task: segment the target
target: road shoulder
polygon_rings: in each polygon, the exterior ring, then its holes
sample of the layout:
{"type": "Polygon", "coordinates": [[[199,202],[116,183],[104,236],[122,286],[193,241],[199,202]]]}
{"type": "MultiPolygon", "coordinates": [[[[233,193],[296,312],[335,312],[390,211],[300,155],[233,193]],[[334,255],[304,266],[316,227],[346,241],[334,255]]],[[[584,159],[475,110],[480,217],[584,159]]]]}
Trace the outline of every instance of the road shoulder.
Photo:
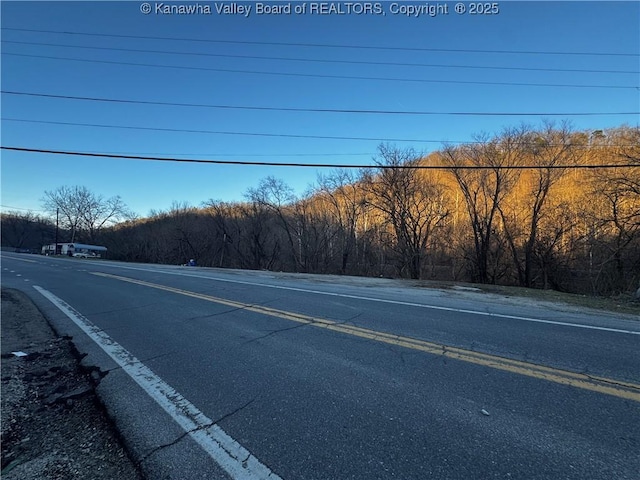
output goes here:
{"type": "Polygon", "coordinates": [[[7,480],[56,479],[111,479],[138,480],[142,478],[123,447],[116,432],[96,397],[91,375],[80,368],[78,359],[74,354],[69,339],[56,335],[42,314],[25,294],[17,290],[2,288],[1,299],[2,376],[1,380],[2,442],[2,478],[7,480]]]}

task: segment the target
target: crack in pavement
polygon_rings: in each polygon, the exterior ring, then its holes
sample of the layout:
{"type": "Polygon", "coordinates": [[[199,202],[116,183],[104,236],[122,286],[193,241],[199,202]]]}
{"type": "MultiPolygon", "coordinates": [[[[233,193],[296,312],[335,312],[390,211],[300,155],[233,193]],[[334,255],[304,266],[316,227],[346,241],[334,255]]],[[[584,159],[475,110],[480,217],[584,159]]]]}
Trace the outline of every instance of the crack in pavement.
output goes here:
{"type": "Polygon", "coordinates": [[[257,398],[258,397],[255,397],[250,400],[244,404],[232,411],[222,416],[213,422],[214,424],[218,424],[234,415],[238,413],[242,410],[246,408],[254,402],[257,398]]]}
{"type": "Polygon", "coordinates": [[[224,311],[211,314],[195,316],[187,318],[181,321],[185,322],[200,319],[210,318],[218,316],[224,315],[235,312],[249,309],[257,307],[264,306],[268,305],[279,300],[281,298],[277,298],[261,303],[247,304],[242,306],[229,309],[224,311]]]}
{"type": "MultiPolygon", "coordinates": [[[[311,321],[307,323],[303,323],[279,329],[269,331],[269,333],[260,336],[249,340],[242,343],[242,346],[268,337],[279,333],[296,329],[307,326],[312,326],[316,325],[321,322],[311,321]]],[[[347,325],[353,320],[364,314],[361,312],[343,321],[339,322],[335,321],[330,324],[334,326],[347,325]]]]}
{"type": "Polygon", "coordinates": [[[219,316],[224,315],[238,311],[242,310],[246,310],[247,307],[243,306],[244,307],[240,307],[234,308],[220,312],[210,314],[193,316],[194,317],[189,317],[181,320],[182,322],[186,322],[196,320],[216,317],[219,316]]]}
{"type": "Polygon", "coordinates": [[[342,322],[337,323],[335,323],[339,325],[350,324],[357,327],[358,325],[353,324],[351,322],[364,314],[362,311],[358,313],[347,319],[342,322]]]}
{"type": "Polygon", "coordinates": [[[273,330],[268,333],[252,339],[245,341],[240,345],[243,346],[248,344],[268,337],[282,332],[296,329],[304,327],[310,324],[297,324],[292,326],[280,329],[273,330]]]}
{"type": "MultiPolygon", "coordinates": [[[[208,423],[186,431],[170,442],[156,446],[149,452],[136,462],[137,467],[141,467],[143,463],[158,452],[162,450],[175,445],[185,438],[187,436],[195,432],[208,429],[238,413],[253,403],[257,398],[256,396],[244,404],[230,412],[223,415],[217,419],[208,423]]],[[[250,452],[248,456],[242,463],[244,467],[251,456],[250,452]]]]}
{"type": "Polygon", "coordinates": [[[584,372],[582,373],[589,379],[593,381],[621,387],[626,388],[632,388],[637,390],[637,386],[630,384],[626,382],[612,379],[595,376],[584,372]]]}
{"type": "Polygon", "coordinates": [[[176,354],[176,351],[168,351],[170,352],[161,353],[151,357],[148,357],[144,359],[138,359],[141,363],[145,364],[150,361],[156,360],[156,359],[176,354]]]}
{"type": "MultiPolygon", "coordinates": [[[[403,366],[406,366],[406,357],[415,357],[420,355],[420,352],[406,351],[406,349],[395,345],[383,343],[382,345],[391,353],[399,358],[400,362],[403,366]]],[[[433,357],[436,358],[438,357],[433,357]]]]}

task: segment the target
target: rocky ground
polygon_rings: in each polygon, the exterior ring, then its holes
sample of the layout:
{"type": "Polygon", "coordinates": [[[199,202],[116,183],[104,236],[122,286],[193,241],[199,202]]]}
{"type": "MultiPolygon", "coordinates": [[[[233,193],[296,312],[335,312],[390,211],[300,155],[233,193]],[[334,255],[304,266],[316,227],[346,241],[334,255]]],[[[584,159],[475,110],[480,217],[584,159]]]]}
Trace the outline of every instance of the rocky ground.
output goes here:
{"type": "Polygon", "coordinates": [[[1,433],[2,469],[0,474],[3,480],[82,479],[100,479],[141,480],[142,476],[125,451],[116,432],[107,417],[94,392],[94,379],[90,373],[82,370],[69,340],[56,335],[35,305],[22,292],[2,288],[1,294],[1,433]]]}

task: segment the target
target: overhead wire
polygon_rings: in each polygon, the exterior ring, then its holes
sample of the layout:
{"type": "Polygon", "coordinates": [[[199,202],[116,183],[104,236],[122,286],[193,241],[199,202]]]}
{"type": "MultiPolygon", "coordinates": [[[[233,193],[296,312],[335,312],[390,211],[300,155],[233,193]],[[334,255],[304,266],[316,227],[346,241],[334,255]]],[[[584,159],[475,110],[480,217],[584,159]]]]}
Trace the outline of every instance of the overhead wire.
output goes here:
{"type": "Polygon", "coordinates": [[[30,208],[24,208],[11,206],[5,205],[0,205],[0,208],[9,209],[11,209],[8,211],[15,210],[27,211],[38,212],[46,212],[46,210],[42,210],[30,208]]]}
{"type": "Polygon", "coordinates": [[[348,80],[358,80],[422,83],[450,84],[508,86],[545,87],[580,88],[623,89],[639,90],[640,87],[627,85],[606,85],[584,84],[542,83],[510,82],[482,81],[475,80],[427,79],[381,77],[323,74],[315,73],[281,72],[206,67],[167,65],[145,63],[73,58],[66,57],[10,53],[2,52],[3,55],[80,62],[116,65],[120,65],[200,71],[211,71],[215,72],[294,77],[348,80]]]}
{"type": "Polygon", "coordinates": [[[521,55],[525,54],[546,55],[604,56],[617,56],[640,57],[640,53],[622,52],[576,52],[521,50],[493,50],[471,49],[451,49],[427,47],[407,47],[360,45],[287,42],[236,40],[230,40],[150,36],[123,34],[112,34],[93,32],[86,32],[20,28],[12,27],[3,27],[3,30],[39,33],[50,33],[57,34],[102,37],[143,39],[211,43],[240,44],[277,46],[312,47],[317,48],[333,48],[346,49],[344,48],[375,50],[406,51],[427,51],[431,52],[509,54],[521,55]]]}
{"type": "MultiPolygon", "coordinates": [[[[188,129],[172,128],[150,127],[119,125],[93,124],[89,123],[50,121],[6,118],[2,118],[2,121],[10,121],[71,126],[76,126],[117,129],[124,129],[167,132],[188,133],[226,135],[289,138],[322,139],[327,140],[375,141],[376,142],[408,142],[431,143],[443,143],[443,140],[425,140],[419,139],[397,138],[360,137],[318,135],[290,134],[274,133],[252,132],[223,131],[215,130],[188,129]]],[[[453,143],[459,143],[459,141],[450,141],[453,143]]]]}
{"type": "MultiPolygon", "coordinates": [[[[278,133],[252,132],[225,131],[171,128],[118,125],[97,124],[74,122],[50,121],[9,118],[3,117],[1,121],[8,121],[69,126],[73,126],[118,129],[150,131],[205,134],[247,136],[283,138],[302,138],[332,140],[366,141],[385,142],[406,142],[419,143],[456,144],[478,144],[484,142],[475,140],[445,140],[402,138],[366,137],[333,136],[323,135],[288,134],[278,133]]],[[[618,147],[629,147],[633,145],[610,145],[618,147]]]]}
{"type": "Polygon", "coordinates": [[[640,168],[640,163],[612,164],[603,164],[599,165],[591,164],[565,165],[516,165],[494,166],[464,165],[435,165],[413,164],[389,165],[379,164],[369,165],[337,164],[327,163],[305,163],[299,162],[293,163],[269,161],[252,162],[239,160],[199,159],[187,159],[181,158],[123,155],[103,153],[94,153],[74,151],[41,149],[9,146],[0,146],[1,150],[33,153],[74,156],[108,158],[114,159],[169,162],[226,165],[253,166],[293,167],[312,168],[357,169],[409,169],[432,170],[478,170],[499,169],[512,170],[551,169],[600,169],[623,168],[640,168]]]}
{"type": "Polygon", "coordinates": [[[225,104],[189,103],[126,99],[69,95],[62,95],[10,90],[0,90],[0,93],[8,95],[23,96],[85,101],[131,104],[207,108],[270,111],[329,113],[401,115],[412,115],[431,116],[436,115],[459,116],[571,116],[640,115],[640,111],[620,112],[480,112],[428,111],[384,110],[346,109],[324,108],[280,107],[231,105],[225,104]]]}
{"type": "MultiPolygon", "coordinates": [[[[454,112],[377,110],[301,108],[197,104],[119,99],[46,94],[30,92],[2,91],[4,94],[75,100],[134,104],[248,110],[365,114],[436,115],[469,116],[579,116],[621,115],[639,115],[640,112],[454,112]]],[[[522,51],[414,48],[353,45],[316,44],[288,42],[264,42],[158,37],[28,29],[4,28],[3,30],[121,38],[129,38],[202,42],[314,47],[378,49],[382,50],[433,51],[475,53],[507,53],[554,55],[593,55],[638,56],[630,53],[522,51]]],[[[594,88],[622,88],[639,89],[634,86],[579,85],[555,84],[533,84],[509,82],[487,82],[383,78],[373,77],[358,77],[238,70],[151,64],[57,57],[51,56],[18,54],[2,52],[9,55],[87,62],[92,62],[166,68],[180,68],[256,74],[340,78],[419,82],[538,86],[594,88]]],[[[431,143],[446,143],[446,141],[436,140],[359,137],[350,137],[262,133],[162,128],[65,122],[44,121],[9,118],[3,118],[3,121],[11,121],[104,128],[116,128],[157,131],[231,135],[242,135],[270,137],[302,138],[377,141],[392,141],[431,143]]],[[[275,57],[275,59],[286,60],[311,61],[303,59],[289,59],[285,57],[275,57]]],[[[494,68],[490,67],[457,66],[455,68],[494,68]]],[[[184,52],[146,51],[156,53],[171,53],[180,54],[184,52]]],[[[638,73],[636,72],[615,72],[601,71],[605,73],[638,73]]],[[[449,143],[475,143],[473,142],[454,141],[449,143]]],[[[84,48],[107,49],[100,47],[80,47],[84,48]]],[[[251,56],[239,56],[243,58],[254,58],[251,56]]],[[[133,49],[113,49],[128,51],[133,49]]],[[[506,67],[510,69],[519,69],[516,67],[506,67]]],[[[254,57],[268,59],[271,57],[254,57]]],[[[427,65],[405,64],[415,66],[427,65]]]]}
{"type": "Polygon", "coordinates": [[[552,68],[474,65],[440,64],[433,64],[379,61],[351,60],[327,59],[249,55],[233,54],[226,54],[203,52],[177,51],[139,49],[95,46],[60,44],[51,43],[3,40],[3,44],[13,44],[39,46],[86,49],[104,51],[111,51],[137,53],[146,53],[187,56],[257,60],[266,60],[289,61],[311,63],[322,63],[364,65],[414,67],[438,68],[478,69],[487,70],[530,71],[576,73],[636,74],[640,74],[640,70],[617,70],[583,69],[552,68]]]}
{"type": "MultiPolygon", "coordinates": [[[[2,117],[1,120],[6,121],[71,126],[134,130],[185,133],[225,135],[248,136],[286,138],[303,138],[333,140],[367,141],[384,142],[401,142],[424,143],[451,144],[478,144],[484,142],[475,140],[444,140],[424,139],[367,137],[330,136],[324,135],[286,134],[278,133],[248,132],[209,130],[151,127],[122,125],[94,124],[90,123],[37,120],[2,117]]],[[[609,145],[619,147],[629,147],[634,145],[609,145]]]]}

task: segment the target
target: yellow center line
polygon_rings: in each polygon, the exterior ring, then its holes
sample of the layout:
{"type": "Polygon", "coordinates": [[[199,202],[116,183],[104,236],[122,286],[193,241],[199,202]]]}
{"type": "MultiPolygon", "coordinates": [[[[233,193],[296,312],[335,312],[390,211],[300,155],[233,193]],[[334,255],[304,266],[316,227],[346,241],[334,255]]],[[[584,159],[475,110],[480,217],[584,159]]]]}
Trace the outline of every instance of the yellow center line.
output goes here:
{"type": "Polygon", "coordinates": [[[508,372],[592,391],[634,401],[640,402],[640,385],[601,377],[597,377],[584,374],[526,362],[426,341],[418,339],[340,323],[312,316],[256,305],[239,302],[130,278],[99,272],[90,272],[96,275],[166,291],[236,308],[329,330],[383,343],[397,346],[508,372]]]}

